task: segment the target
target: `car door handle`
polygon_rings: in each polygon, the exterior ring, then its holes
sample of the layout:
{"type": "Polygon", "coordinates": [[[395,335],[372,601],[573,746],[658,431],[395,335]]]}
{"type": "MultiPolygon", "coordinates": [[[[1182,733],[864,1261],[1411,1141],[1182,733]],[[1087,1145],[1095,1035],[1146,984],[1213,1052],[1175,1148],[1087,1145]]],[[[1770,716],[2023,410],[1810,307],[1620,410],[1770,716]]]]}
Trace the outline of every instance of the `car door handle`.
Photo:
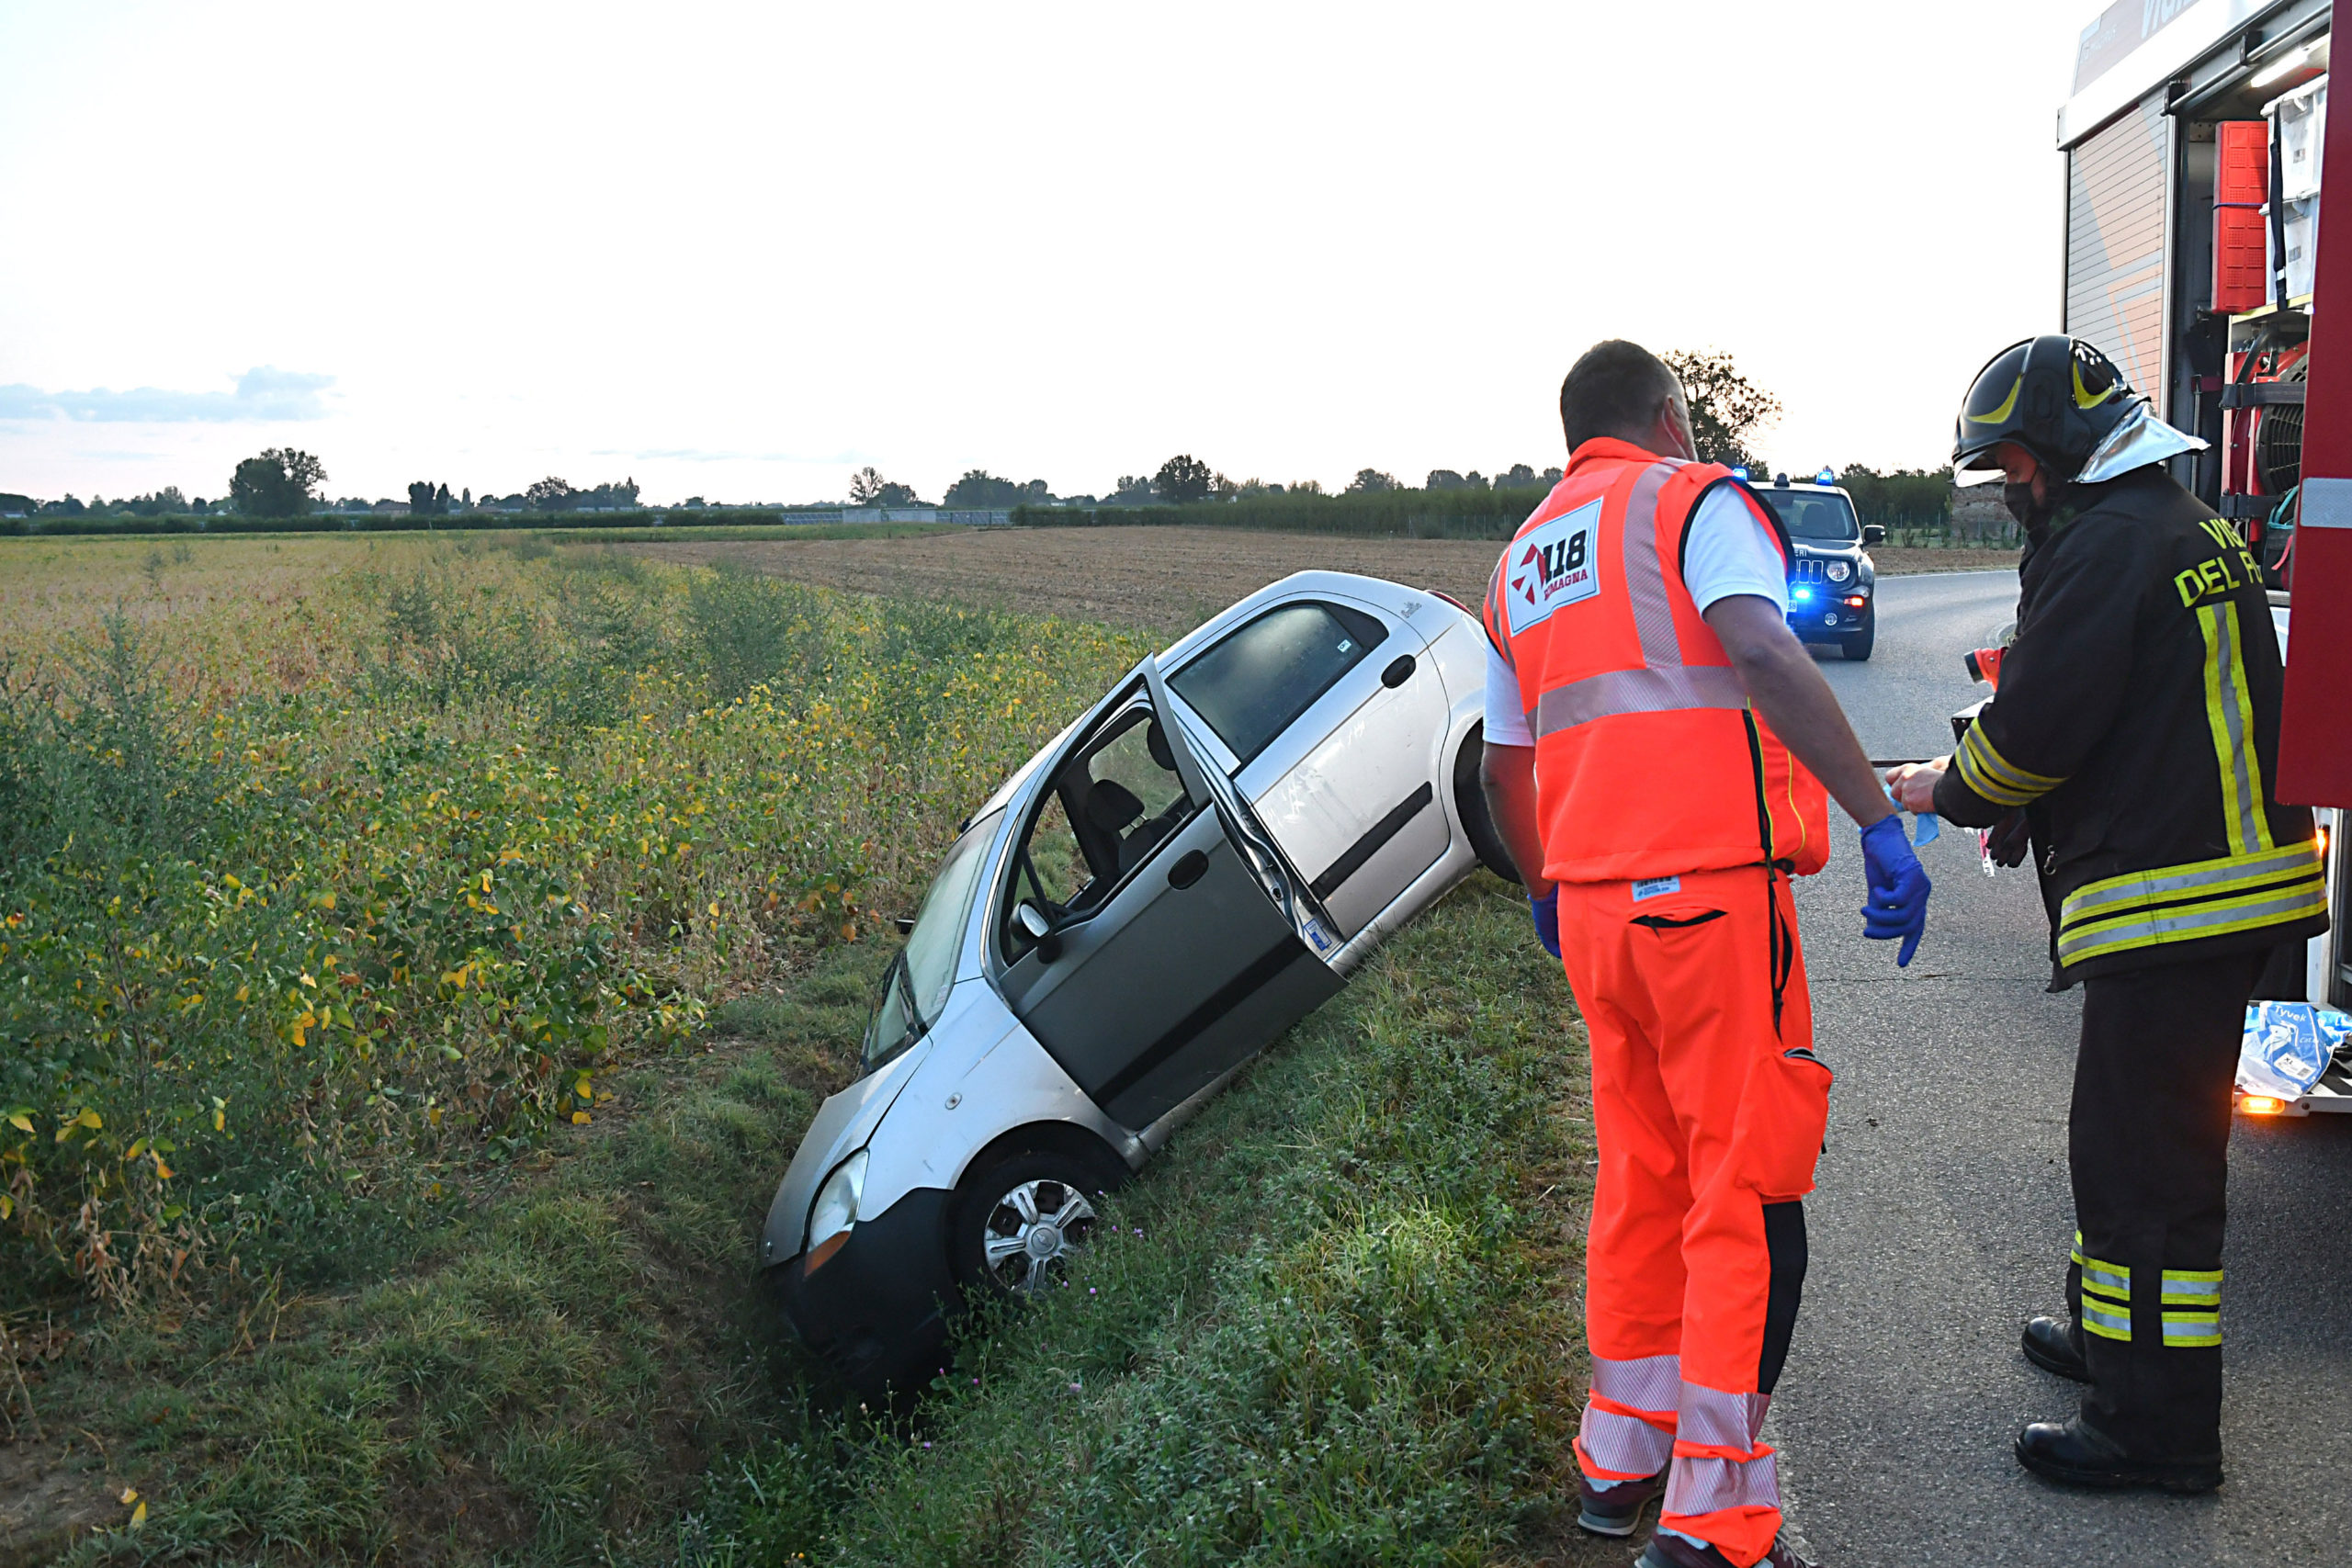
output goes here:
{"type": "Polygon", "coordinates": [[[1170,869],[1168,878],[1170,886],[1179,889],[1188,888],[1201,878],[1207,869],[1208,863],[1206,855],[1198,849],[1187,852],[1176,860],[1170,869]]]}
{"type": "Polygon", "coordinates": [[[1412,677],[1418,668],[1414,655],[1404,654],[1393,660],[1384,671],[1381,678],[1383,685],[1391,689],[1398,688],[1412,677]]]}

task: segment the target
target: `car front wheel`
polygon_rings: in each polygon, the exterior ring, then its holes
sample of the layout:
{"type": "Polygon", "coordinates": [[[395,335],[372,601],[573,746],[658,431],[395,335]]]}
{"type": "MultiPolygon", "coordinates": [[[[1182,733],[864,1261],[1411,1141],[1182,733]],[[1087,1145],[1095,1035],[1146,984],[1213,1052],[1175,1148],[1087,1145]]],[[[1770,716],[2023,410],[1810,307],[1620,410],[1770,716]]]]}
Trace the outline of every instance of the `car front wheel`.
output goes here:
{"type": "Polygon", "coordinates": [[[1869,660],[1873,650],[1875,633],[1875,606],[1873,603],[1865,613],[1865,618],[1860,628],[1841,637],[1840,642],[1842,656],[1849,660],[1861,661],[1869,660]]]}
{"type": "Polygon", "coordinates": [[[1062,1279],[1070,1261],[1092,1240],[1101,1223],[1099,1201],[1126,1173],[1108,1153],[1098,1159],[1057,1150],[1028,1149],[993,1159],[967,1177],[957,1191],[950,1218],[950,1256],[959,1285],[1002,1297],[1025,1297],[1062,1279]]]}

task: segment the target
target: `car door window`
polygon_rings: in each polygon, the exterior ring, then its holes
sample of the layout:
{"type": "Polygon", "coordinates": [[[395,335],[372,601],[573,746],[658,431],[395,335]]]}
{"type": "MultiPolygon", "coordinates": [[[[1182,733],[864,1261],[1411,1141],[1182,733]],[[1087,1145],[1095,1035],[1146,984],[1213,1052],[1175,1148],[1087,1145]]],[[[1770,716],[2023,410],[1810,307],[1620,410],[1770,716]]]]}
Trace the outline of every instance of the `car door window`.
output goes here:
{"type": "Polygon", "coordinates": [[[1283,604],[1229,634],[1170,678],[1168,684],[1197,712],[1244,766],[1386,637],[1386,628],[1372,615],[1349,607],[1318,601],[1283,604]]]}
{"type": "Polygon", "coordinates": [[[1100,907],[1189,818],[1192,809],[1167,740],[1148,705],[1119,713],[1062,765],[1046,795],[1014,862],[1014,874],[1000,929],[1003,949],[1017,958],[1033,942],[1011,918],[1022,900],[1031,900],[1057,926],[1083,918],[1100,907]]]}

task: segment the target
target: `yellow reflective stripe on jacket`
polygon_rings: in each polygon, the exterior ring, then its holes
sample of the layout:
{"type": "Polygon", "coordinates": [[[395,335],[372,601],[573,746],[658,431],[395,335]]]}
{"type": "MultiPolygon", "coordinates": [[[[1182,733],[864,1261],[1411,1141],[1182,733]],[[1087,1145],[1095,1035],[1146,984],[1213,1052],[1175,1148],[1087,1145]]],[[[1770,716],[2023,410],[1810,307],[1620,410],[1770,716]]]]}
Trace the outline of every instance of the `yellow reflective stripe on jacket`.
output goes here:
{"type": "Polygon", "coordinates": [[[2196,940],[2297,920],[2325,912],[2324,867],[2313,840],[2287,846],[2109,878],[2085,885],[2067,897],[2062,905],[2057,950],[2062,965],[2131,948],[2196,940]]]}
{"type": "Polygon", "coordinates": [[[2176,1304],[2196,1306],[2219,1303],[2223,1274],[2222,1270],[2195,1271],[2165,1269],[2162,1275],[2162,1303],[2168,1306],[2176,1304]]]}
{"type": "Polygon", "coordinates": [[[2208,1348],[2220,1346],[2222,1342],[2218,1312],[2181,1312],[2166,1311],[2162,1314],[2163,1344],[2168,1348],[2208,1348]]]}
{"type": "Polygon", "coordinates": [[[2117,1340],[2129,1342],[2131,1338],[2131,1322],[2128,1309],[2103,1303],[2086,1295],[2081,1303],[2079,1325],[2085,1332],[2117,1340]]]}
{"type": "Polygon", "coordinates": [[[2253,706],[2241,654],[2241,625],[2236,604],[2224,602],[2199,607],[2196,613],[2205,645],[2203,678],[2208,719],[2216,752],[2223,815],[2232,854],[2243,856],[2274,848],[2266,808],[2261,768],[2251,730],[2253,706]]]}
{"type": "Polygon", "coordinates": [[[1971,724],[1955,755],[1955,765],[1964,783],[1979,795],[2000,806],[2021,807],[2057,787],[2064,780],[2033,773],[2011,764],[1985,737],[1982,724],[1971,724]]]}

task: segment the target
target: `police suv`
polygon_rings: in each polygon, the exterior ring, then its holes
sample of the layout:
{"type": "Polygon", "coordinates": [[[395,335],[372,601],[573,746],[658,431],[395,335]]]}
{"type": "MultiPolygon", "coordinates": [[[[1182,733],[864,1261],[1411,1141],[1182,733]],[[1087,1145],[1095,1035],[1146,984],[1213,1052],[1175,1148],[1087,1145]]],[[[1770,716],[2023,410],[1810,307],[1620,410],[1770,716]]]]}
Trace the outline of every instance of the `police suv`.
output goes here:
{"type": "Polygon", "coordinates": [[[1804,642],[1837,643],[1846,660],[1867,660],[1872,652],[1875,633],[1874,566],[1865,547],[1883,541],[1883,526],[1860,524],[1849,494],[1830,481],[1833,476],[1826,469],[1814,480],[1792,483],[1783,472],[1768,486],[1757,484],[1754,491],[1771,505],[1790,536],[1794,554],[1791,561],[1789,626],[1804,642]]]}

